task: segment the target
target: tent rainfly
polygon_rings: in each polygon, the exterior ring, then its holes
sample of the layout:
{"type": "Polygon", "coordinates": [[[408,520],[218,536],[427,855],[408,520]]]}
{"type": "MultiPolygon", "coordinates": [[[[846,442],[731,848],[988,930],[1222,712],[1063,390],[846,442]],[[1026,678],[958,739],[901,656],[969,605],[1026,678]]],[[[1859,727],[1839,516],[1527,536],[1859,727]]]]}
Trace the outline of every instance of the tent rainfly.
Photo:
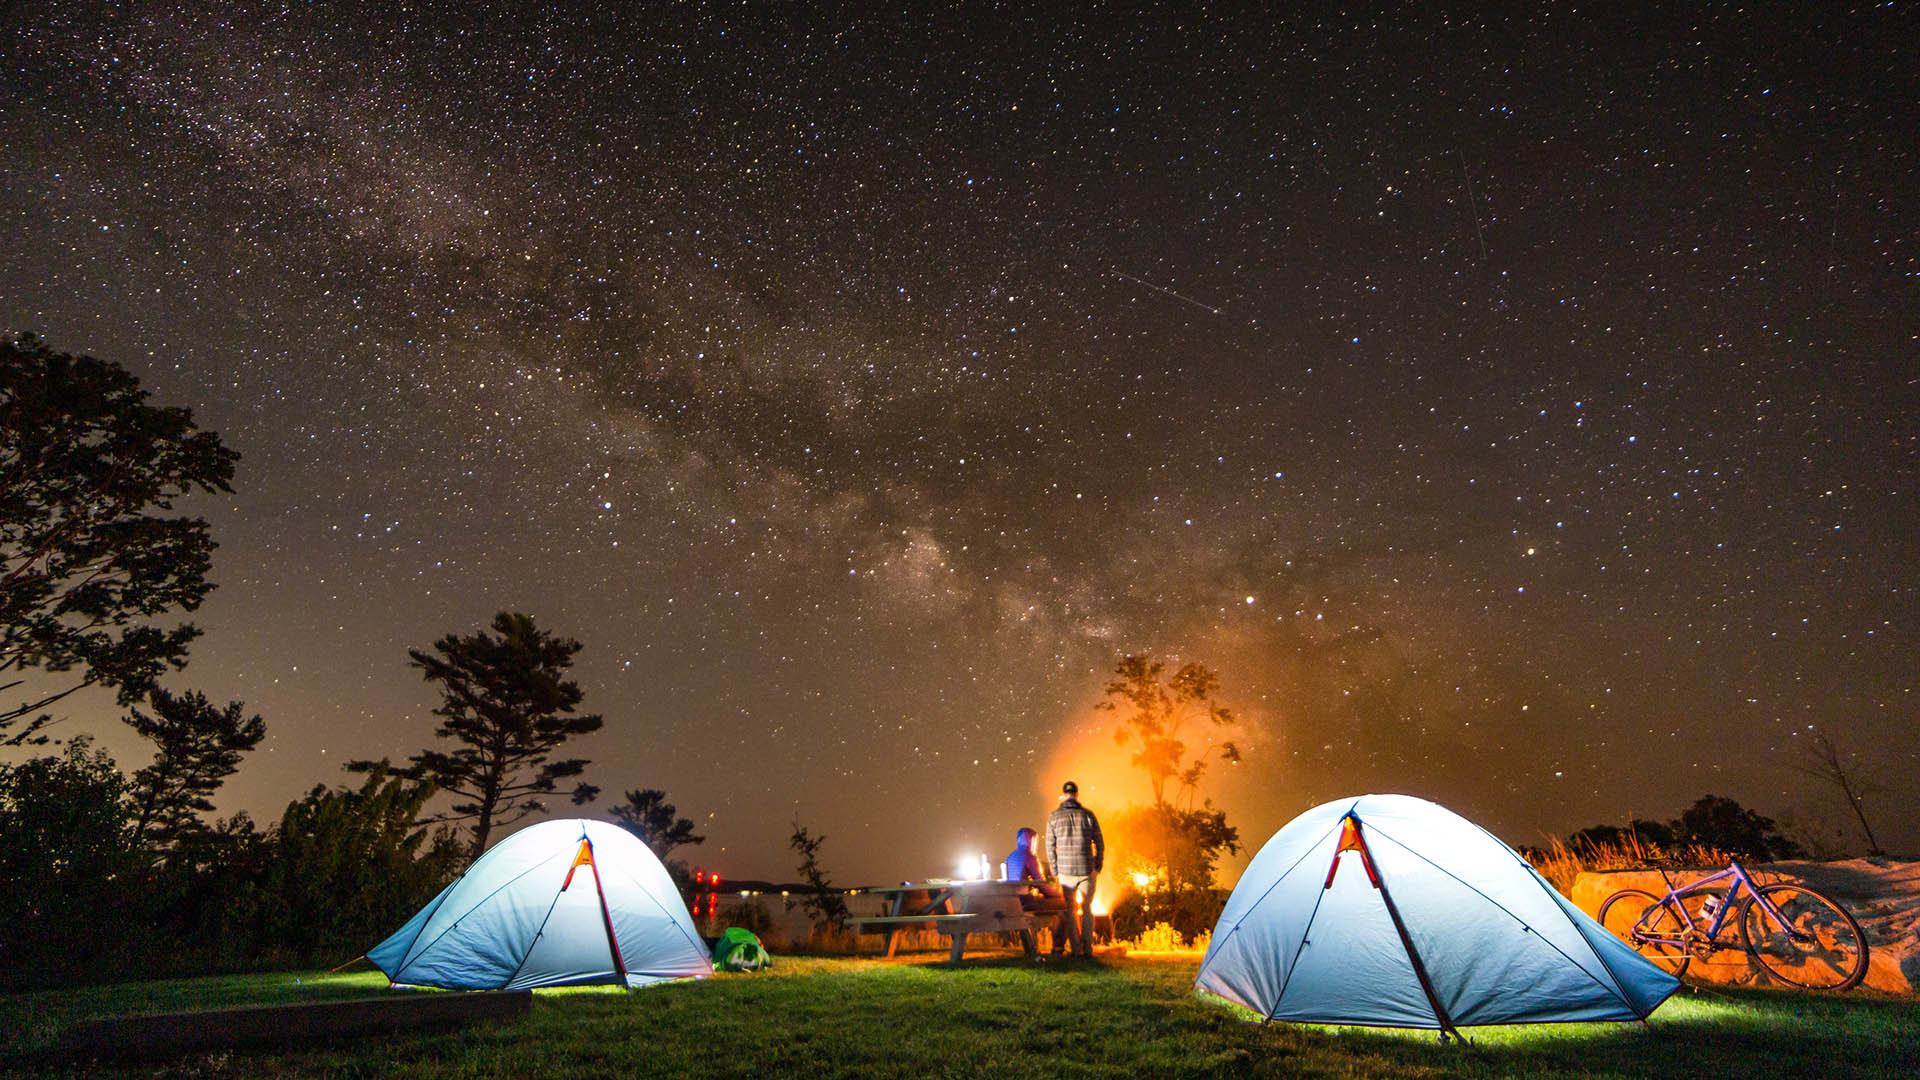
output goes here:
{"type": "Polygon", "coordinates": [[[396,984],[459,989],[511,989],[607,983],[637,986],[668,979],[711,975],[709,956],[664,865],[643,842],[619,827],[603,822],[573,819],[543,822],[513,833],[485,854],[392,936],[369,951],[366,957],[396,984]]]}
{"type": "Polygon", "coordinates": [[[1653,965],[1565,899],[1513,850],[1485,830],[1436,804],[1402,795],[1368,795],[1326,803],[1305,812],[1277,832],[1250,863],[1223,909],[1195,985],[1275,1020],[1438,1029],[1443,1040],[1460,1026],[1552,1022],[1643,1020],[1679,986],[1677,979],[1653,965]]]}

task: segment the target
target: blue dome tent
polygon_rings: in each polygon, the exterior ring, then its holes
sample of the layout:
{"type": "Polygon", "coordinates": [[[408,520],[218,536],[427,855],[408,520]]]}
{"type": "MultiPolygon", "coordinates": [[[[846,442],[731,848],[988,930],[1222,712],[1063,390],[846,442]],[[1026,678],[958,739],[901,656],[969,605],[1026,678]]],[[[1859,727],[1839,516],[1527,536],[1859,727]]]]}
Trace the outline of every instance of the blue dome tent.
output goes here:
{"type": "Polygon", "coordinates": [[[512,989],[604,983],[637,986],[668,979],[711,975],[709,956],[665,867],[646,845],[625,830],[604,822],[571,819],[544,822],[515,832],[491,849],[392,936],[369,951],[366,957],[396,984],[459,989],[512,989]]]}
{"type": "Polygon", "coordinates": [[[1457,1026],[1547,1022],[1642,1020],[1679,987],[1678,980],[1647,961],[1564,898],[1511,849],[1482,828],[1433,803],[1401,795],[1368,795],[1326,803],[1305,812],[1277,832],[1250,863],[1223,909],[1195,985],[1275,1020],[1434,1029],[1458,1037],[1457,1026]]]}

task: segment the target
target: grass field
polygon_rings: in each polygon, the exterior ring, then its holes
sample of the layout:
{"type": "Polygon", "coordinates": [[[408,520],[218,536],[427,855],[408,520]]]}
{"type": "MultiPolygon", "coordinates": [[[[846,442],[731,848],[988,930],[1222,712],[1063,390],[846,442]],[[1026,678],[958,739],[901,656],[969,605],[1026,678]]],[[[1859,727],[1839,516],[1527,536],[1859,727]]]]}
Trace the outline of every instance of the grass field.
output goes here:
{"type": "Polygon", "coordinates": [[[459,1030],[276,1053],[205,1053],[174,1061],[104,1064],[47,1061],[36,1053],[71,1021],[104,1015],[331,999],[385,991],[379,975],[273,974],[131,984],[0,998],[3,1073],[143,1077],[619,1077],[648,1076],[1103,1077],[1902,1077],[1920,1071],[1920,1003],[1864,997],[1684,990],[1645,1025],[1571,1025],[1469,1030],[1472,1046],[1443,1046],[1429,1033],[1248,1023],[1235,1009],[1191,991],[1198,957],[1105,959],[1041,963],[991,955],[952,967],[929,955],[901,960],[778,958],[774,970],[624,992],[599,988],[540,992],[526,1017],[459,1030]]]}

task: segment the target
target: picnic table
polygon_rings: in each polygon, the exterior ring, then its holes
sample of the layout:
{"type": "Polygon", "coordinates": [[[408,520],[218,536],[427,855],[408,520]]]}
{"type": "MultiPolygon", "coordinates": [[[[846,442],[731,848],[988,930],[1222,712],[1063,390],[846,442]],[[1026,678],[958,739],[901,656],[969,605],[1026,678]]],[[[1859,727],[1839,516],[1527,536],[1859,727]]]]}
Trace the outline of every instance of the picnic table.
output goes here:
{"type": "Polygon", "coordinates": [[[950,962],[962,960],[968,934],[1017,932],[1027,957],[1037,955],[1036,929],[1067,909],[1067,903],[1057,884],[1049,882],[984,880],[966,881],[933,881],[872,888],[865,891],[892,897],[888,915],[852,918],[845,924],[859,932],[881,932],[887,934],[886,956],[894,956],[899,929],[931,927],[951,937],[950,962]]]}

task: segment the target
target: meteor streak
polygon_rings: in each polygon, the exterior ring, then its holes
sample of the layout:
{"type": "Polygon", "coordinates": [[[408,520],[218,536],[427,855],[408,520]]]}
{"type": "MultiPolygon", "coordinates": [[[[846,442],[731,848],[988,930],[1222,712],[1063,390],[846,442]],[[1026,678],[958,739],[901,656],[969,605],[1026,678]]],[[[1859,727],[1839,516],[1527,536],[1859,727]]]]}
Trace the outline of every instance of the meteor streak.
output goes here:
{"type": "Polygon", "coordinates": [[[1108,274],[1139,285],[1214,315],[1220,315],[1224,313],[1222,309],[1117,270],[1109,269],[1108,274]]]}

